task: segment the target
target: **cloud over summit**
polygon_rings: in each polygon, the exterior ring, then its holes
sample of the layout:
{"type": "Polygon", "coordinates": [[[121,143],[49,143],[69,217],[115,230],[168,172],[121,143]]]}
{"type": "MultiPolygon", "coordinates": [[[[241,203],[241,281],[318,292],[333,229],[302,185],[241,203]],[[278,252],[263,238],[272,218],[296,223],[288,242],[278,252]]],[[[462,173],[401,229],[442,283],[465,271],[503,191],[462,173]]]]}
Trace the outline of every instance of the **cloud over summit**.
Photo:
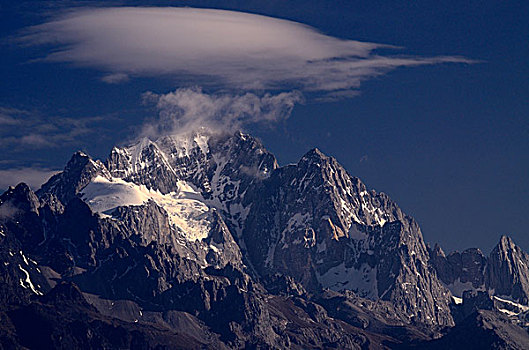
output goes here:
{"type": "Polygon", "coordinates": [[[52,45],[54,49],[43,59],[48,61],[67,62],[77,65],[96,68],[108,74],[102,80],[111,83],[126,81],[130,75],[151,77],[172,75],[190,86],[205,85],[242,91],[283,90],[293,90],[321,92],[325,94],[346,96],[358,88],[362,81],[397,67],[452,62],[471,62],[467,59],[456,57],[434,57],[430,58],[382,56],[376,53],[376,49],[387,46],[371,43],[340,39],[325,35],[310,27],[296,22],[240,12],[207,9],[171,8],[118,7],[114,8],[89,8],[74,10],[43,24],[31,27],[19,40],[31,45],[52,45]]]}
{"type": "Polygon", "coordinates": [[[275,95],[268,93],[261,96],[248,92],[240,95],[232,94],[206,94],[199,88],[181,88],[166,94],[157,94],[150,92],[144,93],[143,98],[145,103],[154,105],[158,112],[158,117],[145,124],[142,134],[148,137],[155,138],[161,135],[183,133],[205,127],[211,131],[231,131],[242,128],[248,124],[265,123],[274,123],[288,118],[295,104],[302,102],[303,98],[299,92],[283,92],[275,95]]]}

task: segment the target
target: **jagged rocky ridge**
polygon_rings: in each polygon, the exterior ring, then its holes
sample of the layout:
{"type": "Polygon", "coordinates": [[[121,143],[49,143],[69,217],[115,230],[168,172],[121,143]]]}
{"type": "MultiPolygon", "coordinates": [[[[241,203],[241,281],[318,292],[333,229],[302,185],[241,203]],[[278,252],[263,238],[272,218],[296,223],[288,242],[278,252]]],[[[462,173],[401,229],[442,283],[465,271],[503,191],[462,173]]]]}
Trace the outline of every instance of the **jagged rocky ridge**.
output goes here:
{"type": "MultiPolygon", "coordinates": [[[[129,336],[124,344],[147,347],[166,346],[180,337],[186,338],[185,347],[238,348],[252,346],[282,348],[390,348],[405,344],[422,344],[442,334],[443,328],[454,326],[455,307],[450,289],[456,280],[477,289],[484,284],[525,305],[527,281],[522,278],[527,255],[505,237],[486,263],[474,251],[446,257],[439,247],[429,251],[415,220],[402,212],[385,194],[368,190],[360,180],[348,174],[336,161],[315,149],[307,153],[297,164],[279,167],[274,157],[253,137],[240,133],[229,135],[191,134],[165,137],[155,141],[144,139],[130,147],[114,148],[104,164],[81,152],[75,153],[63,172],[54,176],[35,194],[23,183],[0,196],[1,227],[0,254],[9,264],[1,271],[6,287],[0,290],[7,309],[0,314],[9,326],[0,335],[3,342],[24,345],[24,329],[13,312],[30,312],[46,319],[50,328],[57,326],[49,312],[63,313],[63,305],[45,296],[67,292],[67,303],[83,305],[64,317],[73,320],[81,313],[90,314],[82,328],[99,339],[93,347],[113,347],[97,327],[114,317],[123,322],[121,334],[141,334],[141,341],[129,336]],[[168,339],[165,344],[153,340],[161,334],[168,339]]],[[[513,324],[524,325],[519,311],[513,324]]],[[[87,339],[72,337],[72,346],[87,339]]],[[[57,335],[49,334],[51,345],[57,335]]]]}
{"type": "Polygon", "coordinates": [[[431,252],[432,261],[438,272],[438,276],[454,295],[460,297],[465,290],[486,290],[498,296],[504,296],[526,306],[529,301],[529,255],[514,243],[512,239],[503,235],[487,258],[479,249],[473,248],[460,252],[452,252],[447,256],[437,244],[431,252]]]}

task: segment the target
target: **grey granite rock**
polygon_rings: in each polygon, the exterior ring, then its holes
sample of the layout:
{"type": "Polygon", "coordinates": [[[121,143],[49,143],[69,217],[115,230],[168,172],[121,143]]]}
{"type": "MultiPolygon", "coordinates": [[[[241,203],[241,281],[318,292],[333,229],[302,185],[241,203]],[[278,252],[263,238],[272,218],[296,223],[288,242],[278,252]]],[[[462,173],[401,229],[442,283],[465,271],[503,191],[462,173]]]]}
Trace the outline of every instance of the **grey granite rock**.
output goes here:
{"type": "Polygon", "coordinates": [[[488,289],[494,290],[494,293],[501,296],[509,296],[520,303],[528,305],[529,301],[529,255],[514,243],[512,239],[506,236],[502,236],[498,245],[494,248],[489,257],[485,276],[488,289]]]}
{"type": "Polygon", "coordinates": [[[432,262],[436,269],[439,277],[454,295],[461,297],[465,290],[485,290],[496,295],[506,297],[520,303],[527,305],[529,301],[529,255],[516,245],[512,239],[506,236],[502,236],[499,242],[487,258],[479,249],[471,248],[461,252],[454,252],[446,256],[437,244],[431,252],[432,262]]]}
{"type": "Polygon", "coordinates": [[[398,310],[410,320],[426,323],[442,325],[452,324],[449,308],[450,294],[437,278],[436,273],[429,262],[429,255],[418,226],[412,218],[404,214],[386,195],[367,190],[366,186],[358,179],[351,176],[332,158],[325,156],[318,150],[312,150],[303,157],[298,164],[279,168],[245,197],[245,201],[252,204],[243,232],[243,238],[253,265],[264,275],[277,271],[292,276],[308,289],[313,291],[323,287],[339,290],[351,289],[363,296],[395,301],[398,310]]]}
{"type": "Polygon", "coordinates": [[[37,195],[42,198],[48,198],[52,195],[64,204],[76,196],[78,192],[88,184],[94,178],[99,175],[110,179],[110,174],[104,165],[99,160],[94,160],[86,154],[79,151],[74,154],[63,171],[53,176],[37,191],[37,195]]]}

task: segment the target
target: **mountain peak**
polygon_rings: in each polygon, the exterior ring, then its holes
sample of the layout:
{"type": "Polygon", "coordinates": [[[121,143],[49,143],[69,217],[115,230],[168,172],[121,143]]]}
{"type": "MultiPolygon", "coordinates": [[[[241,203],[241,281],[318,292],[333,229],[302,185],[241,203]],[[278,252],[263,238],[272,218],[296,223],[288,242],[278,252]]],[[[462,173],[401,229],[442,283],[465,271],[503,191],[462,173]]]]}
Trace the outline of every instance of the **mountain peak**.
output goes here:
{"type": "Polygon", "coordinates": [[[73,169],[84,165],[91,160],[91,157],[84,152],[79,150],[72,155],[65,168],[65,170],[69,169],[73,169]]]}
{"type": "Polygon", "coordinates": [[[314,148],[310,150],[300,159],[303,160],[312,160],[327,159],[328,157],[322,152],[318,148],[314,148]]]}
{"type": "Polygon", "coordinates": [[[331,160],[334,158],[329,157],[322,152],[317,148],[313,148],[302,156],[298,163],[298,165],[307,166],[315,166],[319,167],[325,164],[328,164],[330,159],[331,160]]]}
{"type": "Polygon", "coordinates": [[[26,194],[30,193],[31,191],[30,187],[25,183],[24,182],[20,182],[13,190],[16,192],[18,192],[26,194]]]}
{"type": "Polygon", "coordinates": [[[37,193],[40,198],[45,194],[54,194],[61,202],[66,203],[72,198],[95,177],[99,175],[110,179],[110,174],[104,165],[98,160],[94,160],[88,155],[81,151],[77,151],[71,157],[63,171],[51,177],[41,188],[37,193]]]}
{"type": "Polygon", "coordinates": [[[439,257],[446,257],[446,255],[442,248],[441,247],[438,243],[435,243],[433,251],[434,256],[439,257]]]}
{"type": "Polygon", "coordinates": [[[506,235],[502,235],[499,242],[497,246],[497,248],[503,250],[501,251],[506,251],[514,249],[516,246],[514,242],[510,237],[506,235]]]}
{"type": "Polygon", "coordinates": [[[491,256],[498,256],[500,259],[508,261],[515,260],[521,255],[519,254],[525,254],[520,247],[518,247],[514,241],[510,237],[506,235],[502,235],[498,243],[491,253],[491,256]]]}
{"type": "Polygon", "coordinates": [[[503,235],[500,239],[498,245],[494,248],[489,257],[489,262],[487,268],[487,276],[489,288],[494,289],[496,294],[510,296],[516,300],[524,304],[529,303],[529,255],[516,245],[510,237],[503,235]]]}
{"type": "Polygon", "coordinates": [[[83,151],[79,150],[78,150],[73,154],[72,158],[76,157],[91,158],[88,154],[83,151]]]}
{"type": "Polygon", "coordinates": [[[19,208],[25,211],[37,212],[39,207],[39,201],[37,197],[27,184],[22,182],[15,187],[11,187],[5,192],[0,196],[0,205],[7,203],[11,203],[14,214],[15,208],[19,208]]]}

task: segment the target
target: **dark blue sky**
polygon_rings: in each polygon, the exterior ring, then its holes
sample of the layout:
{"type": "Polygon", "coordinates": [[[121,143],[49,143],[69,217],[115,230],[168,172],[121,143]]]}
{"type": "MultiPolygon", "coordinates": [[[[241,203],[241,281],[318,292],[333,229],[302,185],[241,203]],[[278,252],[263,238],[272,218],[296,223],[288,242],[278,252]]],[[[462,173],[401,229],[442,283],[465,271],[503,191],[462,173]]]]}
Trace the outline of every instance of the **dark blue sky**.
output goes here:
{"type": "MultiPolygon", "coordinates": [[[[529,250],[529,24],[529,3],[522,1],[501,2],[497,1],[333,1],[173,1],[148,4],[221,8],[249,12],[287,19],[309,25],[328,35],[340,38],[402,46],[401,54],[427,57],[445,55],[461,56],[482,62],[475,64],[447,64],[400,68],[364,82],[357,97],[331,102],[317,102],[311,99],[295,107],[290,118],[271,129],[249,126],[246,130],[261,138],[282,164],[297,161],[308,149],[316,147],[338,159],[352,175],[358,176],[371,188],[388,193],[405,211],[417,219],[427,242],[439,242],[447,251],[476,246],[487,252],[497,243],[501,234],[510,234],[524,249],[529,250]]],[[[0,114],[24,122],[0,124],[0,169],[6,177],[10,170],[28,167],[43,169],[60,169],[76,149],[83,149],[96,157],[105,158],[113,144],[123,142],[155,111],[141,104],[141,94],[147,90],[166,93],[178,87],[179,81],[172,78],[141,78],[115,85],[101,83],[99,71],[62,63],[28,62],[43,55],[42,47],[23,47],[10,40],[22,28],[44,22],[43,15],[57,11],[48,5],[43,9],[41,1],[4,2],[0,6],[0,30],[3,39],[0,74],[0,114]]],[[[60,1],[58,7],[97,3],[60,1]]],[[[143,4],[128,1],[127,5],[143,4]]]]}

